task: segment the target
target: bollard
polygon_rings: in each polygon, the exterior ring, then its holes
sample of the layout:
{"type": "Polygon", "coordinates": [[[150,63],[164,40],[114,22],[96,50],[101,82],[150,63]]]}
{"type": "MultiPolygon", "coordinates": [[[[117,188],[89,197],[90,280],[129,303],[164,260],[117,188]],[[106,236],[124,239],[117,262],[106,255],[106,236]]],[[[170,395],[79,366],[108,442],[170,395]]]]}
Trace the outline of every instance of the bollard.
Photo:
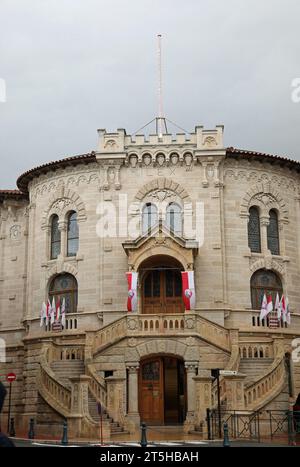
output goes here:
{"type": "Polygon", "coordinates": [[[288,421],[288,445],[291,446],[296,446],[296,436],[294,428],[294,422],[293,411],[289,410],[287,413],[288,421]]]}
{"type": "Polygon", "coordinates": [[[15,437],[16,433],[15,434],[14,418],[11,418],[10,421],[10,425],[9,436],[11,437],[15,437]]]}
{"type": "Polygon", "coordinates": [[[68,445],[68,428],[67,421],[66,419],[63,423],[63,434],[61,442],[62,445],[68,445]]]}
{"type": "Polygon", "coordinates": [[[30,418],[29,424],[28,439],[34,439],[35,435],[34,430],[34,419],[32,418],[30,418]]]}
{"type": "Polygon", "coordinates": [[[223,447],[230,447],[229,437],[228,432],[228,424],[226,423],[224,423],[223,428],[224,436],[223,443],[223,447]]]}
{"type": "Polygon", "coordinates": [[[141,428],[141,441],[140,443],[141,447],[147,447],[147,443],[146,430],[146,424],[143,422],[142,421],[141,428]]]}

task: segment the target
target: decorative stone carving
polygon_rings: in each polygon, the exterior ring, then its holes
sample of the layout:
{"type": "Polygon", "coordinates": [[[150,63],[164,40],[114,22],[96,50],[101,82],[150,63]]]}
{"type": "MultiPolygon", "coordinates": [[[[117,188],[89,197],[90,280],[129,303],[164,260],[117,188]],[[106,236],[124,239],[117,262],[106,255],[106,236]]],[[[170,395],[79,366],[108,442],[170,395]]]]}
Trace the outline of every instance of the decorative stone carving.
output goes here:
{"type": "Polygon", "coordinates": [[[138,163],[138,157],[136,155],[132,155],[131,157],[130,155],[129,162],[130,166],[133,168],[137,167],[138,163]]]}
{"type": "Polygon", "coordinates": [[[128,318],[127,325],[128,329],[133,331],[133,330],[137,329],[138,323],[137,319],[133,318],[129,319],[128,318]]]}
{"type": "Polygon", "coordinates": [[[195,320],[192,318],[186,318],[185,323],[186,328],[190,329],[194,329],[195,325],[195,320]]]}
{"type": "Polygon", "coordinates": [[[86,214],[85,207],[79,195],[76,193],[62,186],[58,192],[52,195],[49,202],[48,208],[44,211],[42,219],[42,229],[49,228],[49,221],[52,214],[57,214],[61,219],[59,220],[63,221],[68,211],[73,210],[77,212],[77,217],[78,223],[86,219],[86,214]]]}
{"type": "Polygon", "coordinates": [[[205,138],[203,142],[203,145],[208,148],[213,148],[211,147],[217,146],[217,142],[215,138],[211,136],[209,136],[205,138]]]}
{"type": "Polygon", "coordinates": [[[116,160],[106,160],[104,161],[99,161],[99,163],[103,170],[103,176],[102,183],[100,187],[100,190],[108,190],[112,188],[116,190],[120,190],[121,188],[120,177],[120,169],[123,162],[116,160]]]}
{"type": "Polygon", "coordinates": [[[250,190],[249,189],[242,200],[241,205],[240,212],[240,216],[243,217],[248,216],[249,208],[254,205],[261,207],[261,217],[268,216],[268,214],[270,209],[274,208],[278,210],[280,219],[281,221],[288,222],[288,209],[286,203],[277,190],[269,183],[263,183],[254,185],[250,190]]]}
{"type": "Polygon", "coordinates": [[[179,155],[175,153],[176,154],[173,154],[171,155],[170,160],[171,164],[175,166],[176,165],[178,164],[179,160],[179,155]]]}
{"type": "Polygon", "coordinates": [[[148,195],[151,198],[159,202],[162,202],[168,199],[173,197],[173,193],[168,190],[156,190],[154,191],[148,195]]]}
{"type": "Polygon", "coordinates": [[[250,271],[253,273],[260,269],[264,269],[273,270],[277,272],[282,276],[285,272],[284,262],[288,261],[287,260],[279,259],[275,259],[271,257],[266,257],[257,259],[257,257],[251,257],[250,260],[250,271]]]}
{"type": "Polygon", "coordinates": [[[158,166],[163,166],[165,162],[165,155],[160,153],[161,154],[158,154],[156,158],[156,162],[158,166]]]}
{"type": "Polygon", "coordinates": [[[192,170],[193,158],[193,156],[189,153],[185,155],[184,158],[186,166],[186,171],[188,171],[192,170]]]}
{"type": "Polygon", "coordinates": [[[152,158],[150,154],[145,154],[143,157],[143,162],[145,166],[150,166],[152,162],[152,158]]]}
{"type": "Polygon", "coordinates": [[[104,146],[104,149],[107,151],[116,151],[118,148],[118,146],[115,140],[109,139],[111,140],[107,140],[104,146]]]}
{"type": "Polygon", "coordinates": [[[206,173],[207,179],[211,179],[210,180],[214,178],[214,165],[212,164],[208,164],[206,168],[206,173]]]}
{"type": "Polygon", "coordinates": [[[12,240],[16,240],[16,241],[20,239],[21,235],[21,226],[19,225],[13,225],[10,229],[10,237],[12,240]]]}
{"type": "Polygon", "coordinates": [[[191,203],[191,199],[189,195],[183,186],[176,182],[170,179],[166,178],[158,178],[143,186],[138,192],[135,197],[136,200],[142,201],[148,194],[157,190],[167,190],[176,194],[183,202],[187,203],[191,203]]]}

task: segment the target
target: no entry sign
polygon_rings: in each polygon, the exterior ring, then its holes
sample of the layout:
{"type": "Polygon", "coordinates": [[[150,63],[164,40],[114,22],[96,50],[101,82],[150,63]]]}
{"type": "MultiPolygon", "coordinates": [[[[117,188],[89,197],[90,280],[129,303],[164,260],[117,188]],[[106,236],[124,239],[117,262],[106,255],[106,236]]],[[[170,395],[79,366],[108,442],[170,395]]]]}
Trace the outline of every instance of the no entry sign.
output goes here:
{"type": "Polygon", "coordinates": [[[6,380],[11,383],[12,381],[13,383],[16,379],[16,375],[14,373],[10,373],[6,375],[6,380]]]}

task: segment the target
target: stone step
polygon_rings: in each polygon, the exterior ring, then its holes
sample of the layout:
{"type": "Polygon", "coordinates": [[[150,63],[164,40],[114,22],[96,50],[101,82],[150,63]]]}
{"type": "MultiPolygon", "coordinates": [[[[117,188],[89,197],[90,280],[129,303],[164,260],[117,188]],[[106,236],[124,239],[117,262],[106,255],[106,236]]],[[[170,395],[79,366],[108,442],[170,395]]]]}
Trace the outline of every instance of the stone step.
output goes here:
{"type": "Polygon", "coordinates": [[[273,359],[269,358],[260,359],[254,358],[256,359],[240,359],[239,372],[247,375],[245,381],[246,388],[248,386],[260,378],[268,369],[273,363],[273,359]]]}

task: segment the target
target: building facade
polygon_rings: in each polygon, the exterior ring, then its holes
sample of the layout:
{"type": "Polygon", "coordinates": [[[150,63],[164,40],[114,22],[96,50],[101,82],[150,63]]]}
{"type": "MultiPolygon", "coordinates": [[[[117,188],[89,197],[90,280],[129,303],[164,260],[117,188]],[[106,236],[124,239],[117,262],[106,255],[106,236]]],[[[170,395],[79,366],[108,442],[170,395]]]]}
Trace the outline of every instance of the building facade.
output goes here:
{"type": "Polygon", "coordinates": [[[205,431],[206,410],[217,408],[216,385],[211,373],[212,369],[228,370],[220,377],[222,409],[248,411],[287,410],[300,392],[300,367],[295,340],[300,336],[300,190],[299,163],[282,157],[223,147],[223,126],[208,130],[198,125],[192,134],[131,136],[121,129],[114,133],[98,130],[99,142],[96,151],[46,164],[28,171],[17,179],[18,190],[0,190],[0,336],[6,349],[6,361],[0,364],[2,375],[12,371],[18,376],[12,387],[12,413],[18,430],[26,430],[30,418],[34,418],[39,434],[54,434],[66,417],[72,435],[93,438],[98,434],[97,402],[101,403],[105,413],[104,428],[107,436],[122,432],[134,432],[142,421],[155,425],[183,424],[185,431],[205,431]],[[258,319],[263,294],[289,298],[291,322],[258,319]],[[65,304],[66,318],[64,325],[39,323],[41,306],[49,300],[65,304]],[[186,311],[183,305],[181,271],[194,271],[196,302],[194,310],[186,311]],[[138,307],[136,312],[127,313],[128,294],[126,276],[127,271],[138,272],[138,307]]]}

